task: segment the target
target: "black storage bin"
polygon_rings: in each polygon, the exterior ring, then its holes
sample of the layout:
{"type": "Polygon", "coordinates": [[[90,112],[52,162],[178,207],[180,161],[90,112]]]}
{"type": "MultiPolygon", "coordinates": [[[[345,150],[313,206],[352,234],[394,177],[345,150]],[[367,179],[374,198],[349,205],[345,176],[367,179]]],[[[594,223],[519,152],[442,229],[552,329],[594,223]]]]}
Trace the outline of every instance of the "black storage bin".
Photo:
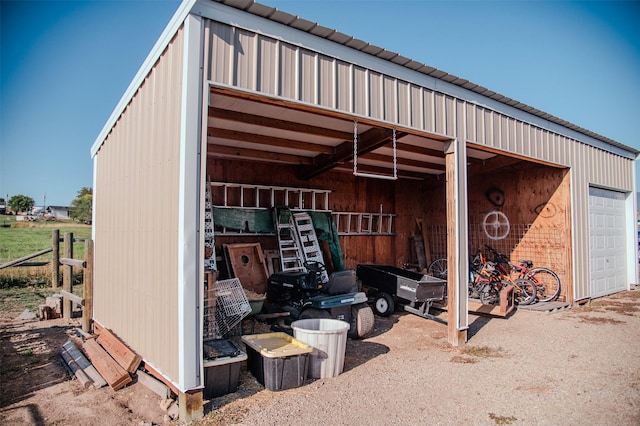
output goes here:
{"type": "Polygon", "coordinates": [[[240,371],[242,362],[247,359],[247,355],[236,347],[233,343],[228,340],[213,340],[205,342],[204,347],[204,352],[205,358],[203,363],[204,371],[205,386],[203,394],[205,399],[209,399],[235,392],[238,388],[240,371]]]}
{"type": "Polygon", "coordinates": [[[257,380],[267,389],[274,391],[285,390],[301,386],[306,380],[309,362],[309,356],[314,348],[297,340],[285,333],[278,332],[244,336],[241,340],[245,343],[248,357],[248,369],[257,380]]]}

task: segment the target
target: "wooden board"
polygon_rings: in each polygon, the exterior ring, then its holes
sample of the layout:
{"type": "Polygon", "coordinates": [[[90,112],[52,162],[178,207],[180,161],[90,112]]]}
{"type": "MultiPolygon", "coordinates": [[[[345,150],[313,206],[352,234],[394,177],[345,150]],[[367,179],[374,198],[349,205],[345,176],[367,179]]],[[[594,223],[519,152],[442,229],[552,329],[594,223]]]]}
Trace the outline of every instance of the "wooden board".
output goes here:
{"type": "Polygon", "coordinates": [[[100,374],[114,390],[118,390],[130,383],[132,379],[128,372],[117,363],[98,343],[95,339],[91,339],[84,342],[82,347],[89,359],[100,374]]]}
{"type": "Polygon", "coordinates": [[[245,289],[252,291],[259,294],[265,294],[267,289],[267,282],[268,274],[266,264],[260,243],[248,243],[246,244],[225,244],[223,247],[228,256],[228,259],[234,276],[239,279],[245,289]]]}
{"type": "Polygon", "coordinates": [[[141,362],[142,358],[132,350],[129,348],[108,329],[103,328],[100,332],[97,341],[121,367],[130,373],[134,373],[137,369],[141,362]]]}

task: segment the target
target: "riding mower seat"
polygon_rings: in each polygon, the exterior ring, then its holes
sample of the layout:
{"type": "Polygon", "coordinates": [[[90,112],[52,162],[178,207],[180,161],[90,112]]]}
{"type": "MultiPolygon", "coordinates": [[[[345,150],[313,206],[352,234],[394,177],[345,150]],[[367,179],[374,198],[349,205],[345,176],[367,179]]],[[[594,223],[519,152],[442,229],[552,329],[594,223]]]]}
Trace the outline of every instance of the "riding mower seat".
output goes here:
{"type": "Polygon", "coordinates": [[[330,295],[351,293],[359,291],[358,290],[356,274],[355,270],[346,270],[342,271],[338,271],[331,274],[327,283],[323,285],[323,291],[330,295]]]}

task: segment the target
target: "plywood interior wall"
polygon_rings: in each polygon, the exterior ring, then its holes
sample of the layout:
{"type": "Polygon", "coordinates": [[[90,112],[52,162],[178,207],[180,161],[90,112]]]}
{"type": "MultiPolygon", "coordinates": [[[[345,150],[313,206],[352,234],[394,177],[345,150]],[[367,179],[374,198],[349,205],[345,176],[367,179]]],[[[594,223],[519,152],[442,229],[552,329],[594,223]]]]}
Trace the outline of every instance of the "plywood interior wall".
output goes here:
{"type": "MultiPolygon", "coordinates": [[[[487,167],[487,171],[470,169],[468,190],[470,237],[474,246],[469,247],[470,253],[484,246],[485,241],[498,250],[509,254],[514,261],[523,257],[534,261],[534,265],[549,267],[558,272],[563,283],[563,298],[570,299],[570,196],[568,170],[534,163],[519,162],[511,166],[504,166],[498,169],[487,167]],[[505,245],[506,241],[490,241],[477,233],[485,214],[496,210],[503,212],[513,227],[508,239],[511,245],[505,245]],[[492,203],[488,190],[500,190],[503,203],[499,207],[492,203]],[[522,236],[514,237],[521,229],[529,229],[522,236]]],[[[394,236],[341,236],[340,241],[346,268],[355,268],[358,263],[378,263],[399,266],[412,262],[411,236],[418,234],[417,218],[428,228],[446,225],[446,202],[444,178],[427,181],[407,180],[389,181],[354,177],[348,172],[329,172],[307,181],[298,178],[296,167],[210,158],[208,162],[208,171],[212,181],[326,189],[332,190],[329,208],[334,211],[375,212],[394,213],[394,236]]],[[[260,237],[218,236],[215,244],[259,242],[264,250],[277,250],[276,237],[260,237]]],[[[430,234],[429,246],[447,234],[430,234]]],[[[324,249],[324,258],[330,260],[329,251],[324,249]]]]}
{"type": "MultiPolygon", "coordinates": [[[[405,207],[400,212],[396,204],[396,185],[401,185],[394,182],[374,179],[358,178],[347,172],[329,172],[309,180],[298,179],[297,168],[290,166],[212,158],[208,158],[207,170],[211,181],[254,184],[272,186],[298,187],[331,190],[329,207],[332,211],[351,212],[379,212],[382,207],[383,213],[394,213],[398,215],[394,227],[398,237],[390,236],[341,236],[340,241],[346,268],[354,270],[358,263],[373,263],[398,264],[399,259],[405,259],[408,251],[408,243],[397,246],[396,240],[405,238],[406,233],[404,216],[412,216],[405,207]]],[[[277,250],[277,243],[275,237],[238,236],[221,236],[216,236],[216,245],[236,243],[259,242],[264,250],[277,250]]],[[[327,260],[331,259],[328,250],[324,250],[323,256],[327,260]]],[[[214,204],[218,204],[215,192],[213,198],[214,204]]]]}
{"type": "MultiPolygon", "coordinates": [[[[522,259],[532,260],[535,266],[543,266],[551,268],[559,274],[563,285],[562,298],[566,300],[572,300],[571,269],[571,235],[570,182],[568,169],[557,168],[535,163],[520,161],[505,165],[511,161],[498,158],[494,161],[503,163],[501,167],[495,168],[488,165],[485,172],[482,167],[468,169],[469,253],[473,254],[479,249],[486,251],[484,244],[489,244],[497,250],[510,255],[513,262],[522,259]],[[491,240],[482,230],[482,223],[485,216],[494,211],[502,212],[508,219],[511,229],[505,240],[491,240]]],[[[446,216],[445,205],[436,201],[444,198],[444,182],[425,190],[425,199],[437,202],[424,203],[424,221],[432,229],[443,229],[446,224],[446,216]]],[[[445,242],[432,240],[431,244],[434,252],[438,251],[437,247],[446,247],[445,242]]]]}

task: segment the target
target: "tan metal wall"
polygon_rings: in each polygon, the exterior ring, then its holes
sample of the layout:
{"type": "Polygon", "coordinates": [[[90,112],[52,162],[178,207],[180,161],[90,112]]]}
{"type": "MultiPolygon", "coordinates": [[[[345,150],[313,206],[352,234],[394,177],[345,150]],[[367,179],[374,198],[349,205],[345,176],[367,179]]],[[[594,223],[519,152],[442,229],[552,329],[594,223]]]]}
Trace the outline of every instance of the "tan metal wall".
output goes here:
{"type": "MultiPolygon", "coordinates": [[[[415,83],[347,62],[342,58],[333,58],[297,45],[296,41],[288,42],[209,20],[207,24],[212,48],[205,60],[210,63],[208,79],[214,82],[324,107],[401,125],[422,131],[446,135],[509,153],[570,167],[572,175],[572,207],[575,213],[573,228],[575,235],[577,299],[588,294],[588,184],[594,184],[623,191],[633,191],[633,160],[603,150],[533,124],[519,117],[527,115],[521,111],[511,116],[483,106],[494,102],[483,103],[478,94],[468,92],[471,102],[427,88],[415,83]]],[[[407,75],[408,70],[386,64],[388,69],[398,69],[398,74],[407,75]]],[[[415,81],[424,78],[416,73],[415,81]]]]}
{"type": "Polygon", "coordinates": [[[95,158],[95,259],[94,320],[111,329],[153,366],[170,378],[178,379],[178,212],[180,148],[180,119],[183,46],[183,33],[181,29],[166,49],[118,120],[95,158]]]}

